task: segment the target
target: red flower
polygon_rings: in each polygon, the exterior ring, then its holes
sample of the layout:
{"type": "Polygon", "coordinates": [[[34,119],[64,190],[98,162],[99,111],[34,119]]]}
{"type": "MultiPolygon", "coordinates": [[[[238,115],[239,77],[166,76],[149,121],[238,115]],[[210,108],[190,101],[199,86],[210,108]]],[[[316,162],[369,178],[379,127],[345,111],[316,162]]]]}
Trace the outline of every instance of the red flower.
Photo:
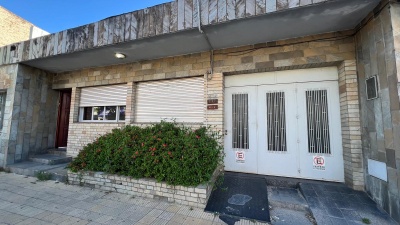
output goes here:
{"type": "Polygon", "coordinates": [[[163,147],[167,147],[167,144],[163,144],[163,147]]]}
{"type": "Polygon", "coordinates": [[[152,156],[154,156],[154,153],[152,153],[152,156]]]}
{"type": "Polygon", "coordinates": [[[137,151],[134,153],[137,155],[140,153],[137,151]]]}
{"type": "Polygon", "coordinates": [[[173,154],[169,151],[168,154],[169,155],[173,154]]]}
{"type": "Polygon", "coordinates": [[[198,140],[200,138],[197,134],[196,137],[198,140]]]}
{"type": "Polygon", "coordinates": [[[144,144],[144,143],[141,144],[143,148],[144,144]]]}

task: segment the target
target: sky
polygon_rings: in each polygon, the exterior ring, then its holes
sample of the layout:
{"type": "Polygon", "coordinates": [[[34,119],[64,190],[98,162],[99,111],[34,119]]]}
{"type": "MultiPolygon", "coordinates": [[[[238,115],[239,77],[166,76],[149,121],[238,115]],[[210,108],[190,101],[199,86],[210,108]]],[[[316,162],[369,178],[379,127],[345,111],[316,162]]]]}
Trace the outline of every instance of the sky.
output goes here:
{"type": "Polygon", "coordinates": [[[121,14],[172,1],[173,0],[0,0],[0,5],[15,14],[30,22],[36,26],[50,33],[53,33],[98,21],[108,17],[121,14]]]}

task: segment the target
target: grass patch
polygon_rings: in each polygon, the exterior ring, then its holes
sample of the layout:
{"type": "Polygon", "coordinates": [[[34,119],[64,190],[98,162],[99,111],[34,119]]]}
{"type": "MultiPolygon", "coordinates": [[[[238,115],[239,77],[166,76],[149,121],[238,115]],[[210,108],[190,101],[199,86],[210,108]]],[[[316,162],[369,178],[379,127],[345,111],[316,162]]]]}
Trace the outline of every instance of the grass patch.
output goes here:
{"type": "Polygon", "coordinates": [[[8,168],[0,167],[0,172],[10,173],[10,170],[8,168]]]}
{"type": "Polygon", "coordinates": [[[42,171],[38,172],[36,175],[36,179],[37,177],[38,181],[45,181],[50,180],[52,175],[44,172],[42,171]]]}
{"type": "Polygon", "coordinates": [[[365,224],[371,224],[371,223],[370,219],[366,218],[362,218],[362,222],[365,224]]]}

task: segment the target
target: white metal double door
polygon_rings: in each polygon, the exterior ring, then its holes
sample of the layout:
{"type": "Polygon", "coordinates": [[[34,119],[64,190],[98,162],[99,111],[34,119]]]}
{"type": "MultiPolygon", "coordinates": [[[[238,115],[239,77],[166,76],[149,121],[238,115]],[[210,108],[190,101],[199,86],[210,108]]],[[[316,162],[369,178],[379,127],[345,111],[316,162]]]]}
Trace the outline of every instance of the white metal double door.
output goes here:
{"type": "Polygon", "coordinates": [[[226,131],[225,142],[225,170],[232,171],[289,177],[344,182],[341,136],[339,94],[337,81],[314,82],[234,87],[226,87],[225,92],[225,127],[226,131]]]}

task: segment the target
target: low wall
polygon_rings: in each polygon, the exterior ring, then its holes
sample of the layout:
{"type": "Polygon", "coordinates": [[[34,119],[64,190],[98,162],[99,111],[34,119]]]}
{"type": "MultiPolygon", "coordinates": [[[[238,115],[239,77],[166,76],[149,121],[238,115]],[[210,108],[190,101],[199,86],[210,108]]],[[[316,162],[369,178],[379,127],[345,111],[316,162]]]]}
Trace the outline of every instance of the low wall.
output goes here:
{"type": "Polygon", "coordinates": [[[137,179],[126,176],[122,176],[100,172],[81,172],[75,173],[68,170],[68,182],[73,185],[80,185],[107,191],[122,193],[135,196],[166,200],[166,201],[200,208],[205,208],[208,199],[212,191],[213,185],[215,180],[219,174],[219,170],[216,170],[211,181],[207,184],[203,184],[196,187],[189,187],[168,185],[164,182],[158,182],[154,179],[145,178],[137,179]]]}

